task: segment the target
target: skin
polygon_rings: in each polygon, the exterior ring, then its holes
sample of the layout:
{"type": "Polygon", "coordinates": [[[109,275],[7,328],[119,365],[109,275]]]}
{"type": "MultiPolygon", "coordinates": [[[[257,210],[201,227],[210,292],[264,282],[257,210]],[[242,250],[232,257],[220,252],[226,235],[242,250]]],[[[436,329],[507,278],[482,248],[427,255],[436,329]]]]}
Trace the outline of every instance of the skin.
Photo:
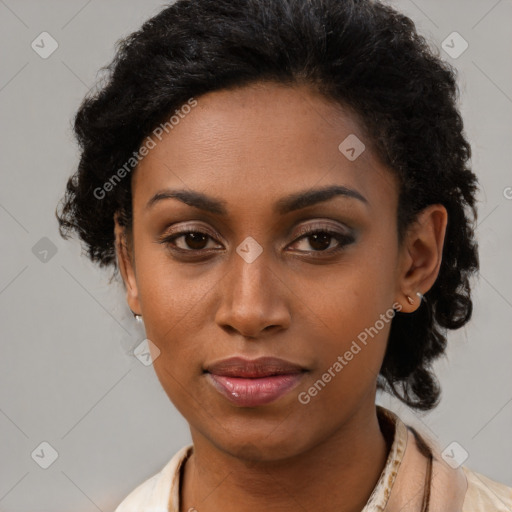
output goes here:
{"type": "Polygon", "coordinates": [[[399,246],[396,227],[398,184],[393,173],[377,160],[354,115],[303,85],[292,87],[260,82],[244,88],[212,92],[198,98],[198,105],[143,158],[132,178],[133,210],[133,234],[128,240],[116,220],[117,255],[131,311],[143,315],[147,336],[160,351],[153,364],[166,394],[189,423],[195,451],[184,467],[180,510],[239,512],[305,510],[354,512],[363,509],[383,469],[389,449],[379,427],[375,403],[377,377],[384,355],[390,327],[389,321],[308,404],[299,403],[298,394],[309,389],[364,330],[399,302],[402,312],[412,312],[420,305],[416,292],[426,293],[437,279],[448,214],[442,205],[431,205],[421,213],[399,246]],[[257,407],[240,407],[228,401],[208,383],[202,369],[208,364],[234,355],[252,358],[270,355],[285,359],[307,368],[298,387],[272,403],[257,407]],[[289,194],[331,185],[339,185],[358,191],[367,202],[343,195],[282,215],[273,211],[274,202],[289,194]],[[162,189],[192,189],[226,202],[227,216],[201,211],[176,199],[164,199],[147,208],[148,201],[162,189]],[[332,252],[340,243],[333,236],[322,243],[298,234],[298,229],[306,226],[353,235],[353,241],[332,252]],[[196,249],[210,254],[194,258],[172,250],[173,245],[157,242],[167,235],[186,230],[206,233],[209,237],[195,241],[183,236],[173,242],[185,251],[196,249]],[[350,134],[356,134],[367,147],[355,161],[349,161],[337,147],[350,134]],[[235,250],[250,235],[264,251],[249,264],[235,250]]]}

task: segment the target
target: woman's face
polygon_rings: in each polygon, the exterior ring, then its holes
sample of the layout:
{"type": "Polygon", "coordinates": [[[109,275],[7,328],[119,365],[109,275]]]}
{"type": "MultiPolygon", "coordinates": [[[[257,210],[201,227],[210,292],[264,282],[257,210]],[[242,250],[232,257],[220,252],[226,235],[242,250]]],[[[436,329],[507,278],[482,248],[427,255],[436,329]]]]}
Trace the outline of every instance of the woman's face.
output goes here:
{"type": "MultiPolygon", "coordinates": [[[[321,443],[367,407],[374,408],[376,380],[384,356],[393,310],[405,298],[400,289],[400,255],[396,227],[398,186],[393,175],[374,158],[355,121],[347,113],[304,87],[290,88],[268,83],[239,89],[209,93],[197,99],[197,105],[158,141],[139,165],[133,177],[133,266],[127,261],[126,279],[130,309],[143,315],[147,336],[160,352],[153,365],[167,395],[190,424],[193,436],[201,436],[228,454],[268,459],[292,456],[321,443]],[[238,376],[215,376],[204,371],[219,361],[236,356],[248,359],[276,356],[301,368],[295,375],[268,377],[251,382],[238,376]],[[315,191],[332,187],[342,192],[315,202],[315,191]],[[182,191],[194,200],[172,198],[173,191],[182,191]],[[321,232],[304,237],[302,229],[321,232]],[[354,135],[368,147],[357,157],[362,148],[354,135]]],[[[232,372],[242,371],[236,364],[232,372]]]]}

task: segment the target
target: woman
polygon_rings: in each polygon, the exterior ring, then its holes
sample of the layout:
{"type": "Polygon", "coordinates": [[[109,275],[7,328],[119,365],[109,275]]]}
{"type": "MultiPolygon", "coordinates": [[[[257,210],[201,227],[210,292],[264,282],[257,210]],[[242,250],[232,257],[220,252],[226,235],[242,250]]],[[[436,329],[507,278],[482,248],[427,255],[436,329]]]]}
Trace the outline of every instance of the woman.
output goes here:
{"type": "Polygon", "coordinates": [[[193,443],[176,453],[162,471],[140,484],[115,511],[343,511],[512,511],[512,489],[462,466],[456,449],[445,453],[387,409],[375,405],[376,389],[388,391],[412,408],[425,411],[437,406],[441,392],[430,365],[446,350],[446,330],[460,328],[470,320],[472,307],[469,279],[478,269],[477,245],[473,235],[477,181],[468,164],[471,151],[456,104],[455,70],[434,55],[410,19],[372,0],[180,0],[159,13],[121,43],[103,87],[84,100],[74,123],[82,154],[77,174],[69,180],[59,219],[62,236],[77,231],[93,261],[121,272],[130,308],[145,327],[156,374],[169,398],[189,423],[193,443]]]}

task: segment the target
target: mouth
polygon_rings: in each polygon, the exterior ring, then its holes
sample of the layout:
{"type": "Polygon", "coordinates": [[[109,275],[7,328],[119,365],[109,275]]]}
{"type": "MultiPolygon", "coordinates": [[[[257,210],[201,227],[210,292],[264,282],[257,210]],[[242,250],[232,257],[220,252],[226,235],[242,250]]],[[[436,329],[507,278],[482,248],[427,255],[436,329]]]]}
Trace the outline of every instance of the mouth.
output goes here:
{"type": "Polygon", "coordinates": [[[236,405],[243,407],[254,407],[274,402],[297,386],[307,370],[301,366],[282,359],[270,357],[262,357],[254,360],[250,360],[238,357],[234,357],[220,361],[206,367],[204,371],[207,379],[220,394],[236,405]]]}

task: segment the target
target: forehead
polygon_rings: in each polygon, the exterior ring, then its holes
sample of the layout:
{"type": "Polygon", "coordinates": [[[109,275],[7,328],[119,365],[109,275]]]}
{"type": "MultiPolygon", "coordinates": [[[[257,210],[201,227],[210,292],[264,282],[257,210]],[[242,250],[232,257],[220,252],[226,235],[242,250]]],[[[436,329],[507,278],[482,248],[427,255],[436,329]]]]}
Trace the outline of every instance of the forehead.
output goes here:
{"type": "Polygon", "coordinates": [[[366,140],[356,119],[343,107],[327,100],[306,86],[291,87],[272,83],[259,83],[246,87],[212,92],[196,98],[197,105],[174,119],[176,123],[158,139],[153,136],[154,146],[139,164],[133,180],[134,202],[140,206],[158,190],[164,188],[188,188],[224,198],[229,202],[233,199],[276,199],[287,193],[311,187],[338,184],[358,190],[373,204],[382,200],[384,196],[396,199],[396,183],[392,173],[380,163],[370,149],[370,141],[366,140]],[[351,147],[361,154],[354,160],[346,156],[353,156],[353,152],[345,153],[351,147]]]}

